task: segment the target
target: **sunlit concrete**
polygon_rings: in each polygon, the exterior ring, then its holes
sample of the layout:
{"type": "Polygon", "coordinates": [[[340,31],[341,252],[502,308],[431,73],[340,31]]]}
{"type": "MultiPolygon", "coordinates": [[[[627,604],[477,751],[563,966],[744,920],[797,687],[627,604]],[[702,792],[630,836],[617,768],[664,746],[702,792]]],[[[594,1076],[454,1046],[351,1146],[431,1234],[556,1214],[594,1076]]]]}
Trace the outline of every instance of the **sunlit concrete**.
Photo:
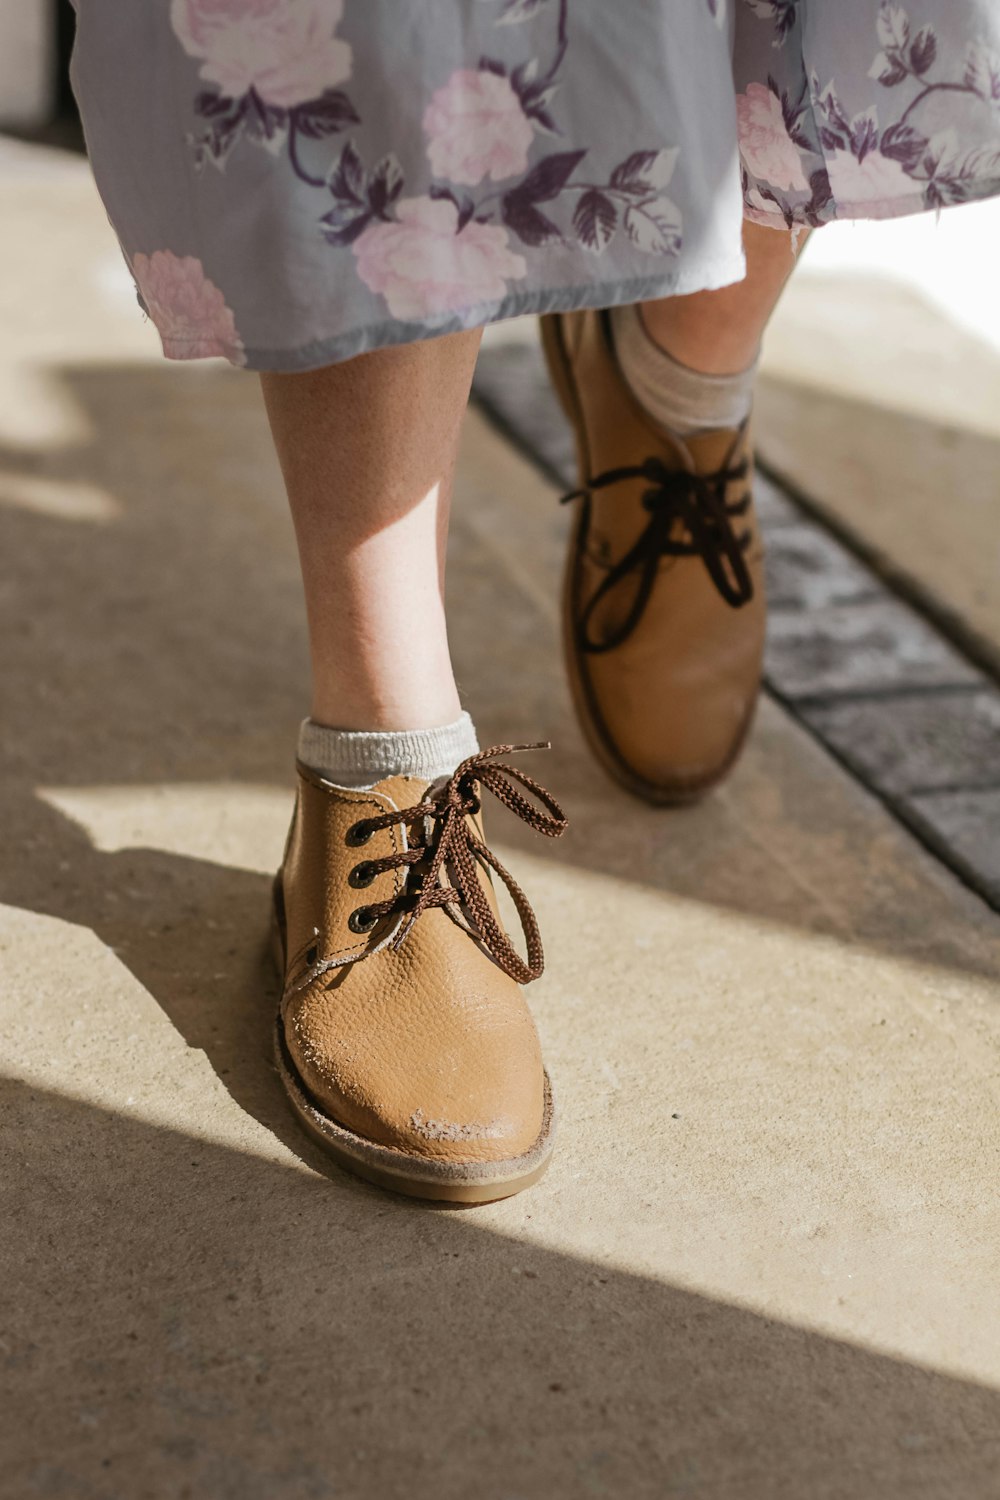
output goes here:
{"type": "Polygon", "coordinates": [[[982,652],[1000,665],[1000,364],[1000,288],[995,267],[1000,221],[1000,200],[903,220],[830,226],[812,236],[767,336],[757,410],[759,440],[765,458],[894,572],[953,619],[982,652]]]}

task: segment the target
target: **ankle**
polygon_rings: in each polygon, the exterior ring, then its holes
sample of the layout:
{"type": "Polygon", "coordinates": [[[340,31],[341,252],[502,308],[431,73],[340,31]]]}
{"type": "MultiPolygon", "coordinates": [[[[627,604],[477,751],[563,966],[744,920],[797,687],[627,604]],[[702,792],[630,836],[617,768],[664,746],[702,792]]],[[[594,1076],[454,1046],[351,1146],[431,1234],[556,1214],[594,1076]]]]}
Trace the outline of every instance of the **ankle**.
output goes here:
{"type": "Polygon", "coordinates": [[[691,437],[700,432],[738,429],[750,415],[756,372],[756,361],[737,373],[726,375],[706,374],[685,365],[652,339],[644,324],[640,306],[615,307],[611,319],[611,332],[619,368],[636,401],[657,425],[678,437],[691,437]]]}
{"type": "Polygon", "coordinates": [[[687,370],[711,377],[726,377],[742,374],[757,363],[760,350],[760,330],[755,326],[746,329],[733,317],[706,316],[704,312],[683,306],[687,299],[677,297],[638,305],[637,313],[647,337],[661,351],[687,370]]]}
{"type": "Polygon", "coordinates": [[[403,683],[378,687],[325,683],[315,684],[310,707],[310,718],[314,723],[346,731],[386,733],[410,730],[430,730],[454,723],[463,713],[456,686],[452,683],[435,685],[403,683]]]}

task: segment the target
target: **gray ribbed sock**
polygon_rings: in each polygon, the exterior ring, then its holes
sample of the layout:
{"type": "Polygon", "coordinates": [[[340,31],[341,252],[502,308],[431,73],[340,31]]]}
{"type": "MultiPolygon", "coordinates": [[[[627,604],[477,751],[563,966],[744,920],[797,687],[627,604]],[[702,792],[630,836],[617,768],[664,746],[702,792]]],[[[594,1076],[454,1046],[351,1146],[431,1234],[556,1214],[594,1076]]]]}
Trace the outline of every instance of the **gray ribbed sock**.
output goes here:
{"type": "Polygon", "coordinates": [[[637,304],[613,308],[611,312],[611,325],[615,351],[624,377],[639,403],[656,422],[682,437],[705,431],[739,427],[750,413],[757,362],[739,374],[719,376],[703,374],[681,364],[656,344],[647,331],[637,304]]]}
{"type": "Polygon", "coordinates": [[[389,776],[410,775],[431,781],[450,775],[463,760],[479,751],[475,728],[468,714],[464,713],[452,724],[436,728],[401,731],[346,731],[323,726],[309,719],[303,720],[299,731],[298,759],[337,786],[365,789],[389,776]]]}

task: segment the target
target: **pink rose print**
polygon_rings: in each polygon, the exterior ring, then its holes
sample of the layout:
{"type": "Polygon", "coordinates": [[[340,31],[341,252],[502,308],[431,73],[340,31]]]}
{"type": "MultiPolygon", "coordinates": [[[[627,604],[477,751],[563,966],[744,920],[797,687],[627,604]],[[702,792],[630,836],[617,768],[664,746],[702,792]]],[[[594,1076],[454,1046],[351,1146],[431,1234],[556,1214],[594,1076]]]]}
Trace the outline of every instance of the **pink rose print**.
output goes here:
{"type": "Polygon", "coordinates": [[[898,162],[875,150],[869,151],[860,162],[851,151],[842,149],[832,152],[828,160],[829,179],[834,199],[847,207],[911,197],[921,188],[898,162]]]}
{"type": "Polygon", "coordinates": [[[384,296],[394,318],[416,320],[462,312],[504,297],[507,280],[526,276],[526,260],[508,249],[507,231],[499,226],[470,222],[458,233],[458,208],[452,200],[417,197],[398,201],[398,222],[380,222],[367,228],[353,245],[359,276],[371,290],[384,296]]]}
{"type": "Polygon", "coordinates": [[[150,256],[138,254],[133,258],[132,269],[145,306],[160,334],[167,357],[194,358],[221,356],[238,365],[245,364],[244,346],[237,332],[233,314],[219,288],[205,276],[201,261],[191,256],[179,257],[169,251],[156,251],[150,256]]]}
{"type": "Polygon", "coordinates": [[[808,190],[809,185],[804,172],[799,150],[789,135],[785,123],[780,99],[765,85],[755,82],[749,84],[745,93],[736,96],[740,151],[747,169],[755,177],[775,188],[790,190],[808,190]]]}
{"type": "Polygon", "coordinates": [[[237,100],[253,89],[266,104],[286,109],[317,98],[350,76],[352,61],[351,46],[333,36],[343,14],[344,0],[171,0],[171,24],[188,55],[202,60],[201,78],[217,86],[223,95],[237,100]]]}
{"type": "Polygon", "coordinates": [[[459,184],[476,185],[490,176],[495,182],[525,172],[534,131],[508,78],[489,71],[461,69],[453,73],[447,83],[435,92],[423,115],[423,127],[429,139],[428,155],[434,174],[459,184]]]}

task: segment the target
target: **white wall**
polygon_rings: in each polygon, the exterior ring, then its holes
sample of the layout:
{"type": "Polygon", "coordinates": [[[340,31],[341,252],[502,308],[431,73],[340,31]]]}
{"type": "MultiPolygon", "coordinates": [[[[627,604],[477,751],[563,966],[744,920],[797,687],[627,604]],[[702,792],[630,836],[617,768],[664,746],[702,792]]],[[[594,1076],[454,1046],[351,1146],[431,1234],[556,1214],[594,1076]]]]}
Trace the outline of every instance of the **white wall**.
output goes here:
{"type": "MultiPolygon", "coordinates": [[[[55,7],[52,0],[0,0],[0,126],[29,126],[44,123],[52,113],[55,91],[55,72],[53,60],[55,7]]],[[[134,4],[136,0],[122,0],[134,4]]]]}

